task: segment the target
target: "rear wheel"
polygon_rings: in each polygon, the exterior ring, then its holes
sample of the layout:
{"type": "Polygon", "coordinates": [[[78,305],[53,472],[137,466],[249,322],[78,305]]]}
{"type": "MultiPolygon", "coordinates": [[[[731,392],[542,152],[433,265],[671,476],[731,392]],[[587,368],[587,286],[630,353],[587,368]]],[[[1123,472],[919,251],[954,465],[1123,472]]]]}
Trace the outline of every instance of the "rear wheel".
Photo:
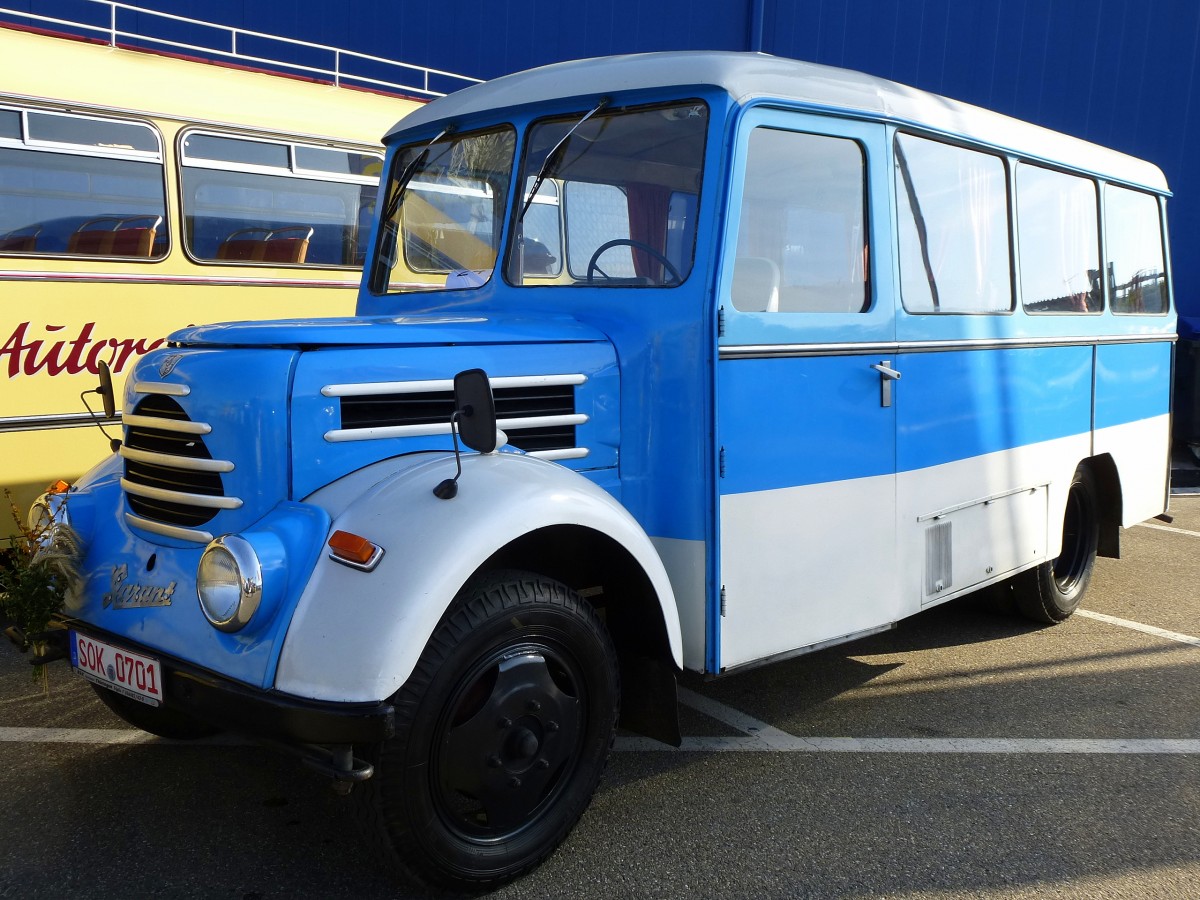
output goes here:
{"type": "Polygon", "coordinates": [[[567,835],[587,806],[604,769],[615,733],[619,696],[616,656],[606,630],[593,608],[562,584],[530,574],[507,572],[487,578],[465,591],[432,636],[412,676],[393,698],[397,717],[396,736],[378,748],[376,773],[356,794],[385,851],[420,883],[470,892],[493,887],[526,873],[547,857],[567,835]]]}
{"type": "Polygon", "coordinates": [[[102,702],[123,721],[143,731],[165,738],[181,740],[197,739],[215,734],[220,730],[179,711],[163,706],[154,707],[93,684],[93,688],[102,702]]]}
{"type": "Polygon", "coordinates": [[[1020,613],[1033,620],[1053,624],[1067,619],[1079,606],[1091,577],[1097,552],[1099,532],[1099,507],[1094,480],[1088,468],[1081,465],[1075,473],[1069,490],[1064,514],[1062,548],[1057,558],[1018,575],[1013,581],[1013,595],[1020,613]]]}

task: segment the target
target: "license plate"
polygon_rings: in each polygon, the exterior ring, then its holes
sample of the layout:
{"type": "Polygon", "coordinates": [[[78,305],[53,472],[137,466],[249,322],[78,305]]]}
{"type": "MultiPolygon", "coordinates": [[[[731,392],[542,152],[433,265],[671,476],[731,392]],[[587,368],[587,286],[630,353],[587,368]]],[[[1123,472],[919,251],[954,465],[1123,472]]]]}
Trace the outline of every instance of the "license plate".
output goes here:
{"type": "Polygon", "coordinates": [[[132,652],[72,631],[70,646],[72,666],[77,673],[90,681],[128,697],[153,706],[159,706],[162,700],[161,687],[161,667],[157,660],[132,652]]]}

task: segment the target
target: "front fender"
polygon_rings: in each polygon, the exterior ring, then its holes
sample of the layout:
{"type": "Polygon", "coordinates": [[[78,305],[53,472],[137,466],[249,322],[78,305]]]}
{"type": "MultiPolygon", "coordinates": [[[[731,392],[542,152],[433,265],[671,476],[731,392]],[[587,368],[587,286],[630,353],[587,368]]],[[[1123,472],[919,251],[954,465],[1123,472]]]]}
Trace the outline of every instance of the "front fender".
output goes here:
{"type": "Polygon", "coordinates": [[[583,526],[604,534],[624,547],[643,569],[657,595],[675,665],[682,663],[681,634],[675,599],[662,563],[643,529],[615,499],[582,476],[550,462],[510,453],[463,456],[459,493],[453,500],[440,500],[431,492],[439,482],[454,475],[455,463],[452,454],[414,454],[379,463],[325,487],[305,500],[329,511],[333,528],[360,535],[383,547],[385,554],[374,572],[363,572],[322,557],[302,594],[285,639],[276,676],[276,689],[298,696],[348,702],[381,700],[391,696],[408,678],[441,617],[472,573],[491,556],[517,538],[538,529],[560,525],[583,526]]]}

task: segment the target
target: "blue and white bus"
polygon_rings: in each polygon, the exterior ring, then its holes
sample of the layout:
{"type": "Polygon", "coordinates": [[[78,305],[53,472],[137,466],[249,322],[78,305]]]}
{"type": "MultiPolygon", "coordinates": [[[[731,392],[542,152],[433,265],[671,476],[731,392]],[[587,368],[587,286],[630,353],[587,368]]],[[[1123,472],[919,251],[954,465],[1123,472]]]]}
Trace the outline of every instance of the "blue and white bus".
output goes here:
{"type": "Polygon", "coordinates": [[[1156,166],[1019,121],[862,74],[754,54],[668,53],[563,63],[462,90],[410,113],[388,136],[384,179],[356,317],[188,327],[141,361],[125,386],[122,448],[44,509],[71,522],[86,551],[63,617],[73,663],[120,716],[155,733],[183,736],[230,728],[287,744],[359,797],[385,851],[419,880],[462,889],[497,884],[526,872],[552,852],[583,812],[602,772],[617,724],[676,743],[675,674],[683,669],[716,676],[872,633],[936,604],[988,586],[1009,592],[1020,611],[1049,624],[1069,617],[1082,599],[1097,553],[1116,556],[1121,529],[1165,510],[1174,329],[1162,174],[1156,166]]]}

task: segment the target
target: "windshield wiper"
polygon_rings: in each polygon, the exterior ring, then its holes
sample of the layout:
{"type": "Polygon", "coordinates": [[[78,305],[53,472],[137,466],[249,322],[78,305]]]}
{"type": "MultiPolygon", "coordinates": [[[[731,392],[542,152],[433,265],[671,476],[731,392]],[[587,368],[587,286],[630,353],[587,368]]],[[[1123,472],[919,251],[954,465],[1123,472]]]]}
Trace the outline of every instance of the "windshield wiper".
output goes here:
{"type": "MultiPolygon", "coordinates": [[[[371,289],[377,293],[384,293],[388,273],[396,261],[395,250],[399,237],[399,225],[394,221],[409,183],[426,160],[431,146],[454,131],[454,126],[447,126],[431,140],[426,143],[407,166],[395,182],[395,187],[385,201],[380,223],[380,236],[375,257],[370,274],[371,289]]],[[[447,148],[437,159],[448,152],[453,143],[449,143],[447,148]]]]}
{"type": "Polygon", "coordinates": [[[604,96],[595,107],[588,112],[572,126],[556,144],[546,156],[536,176],[531,190],[522,208],[517,220],[518,224],[522,222],[535,197],[546,177],[551,166],[556,162],[559,155],[565,148],[568,141],[578,128],[594,115],[610,103],[610,98],[604,96]]]}
{"type": "Polygon", "coordinates": [[[382,222],[393,218],[400,204],[400,199],[409,183],[416,173],[417,169],[425,163],[430,147],[454,131],[454,126],[448,126],[423,146],[421,150],[406,167],[397,180],[391,196],[389,197],[383,213],[382,222]]]}

